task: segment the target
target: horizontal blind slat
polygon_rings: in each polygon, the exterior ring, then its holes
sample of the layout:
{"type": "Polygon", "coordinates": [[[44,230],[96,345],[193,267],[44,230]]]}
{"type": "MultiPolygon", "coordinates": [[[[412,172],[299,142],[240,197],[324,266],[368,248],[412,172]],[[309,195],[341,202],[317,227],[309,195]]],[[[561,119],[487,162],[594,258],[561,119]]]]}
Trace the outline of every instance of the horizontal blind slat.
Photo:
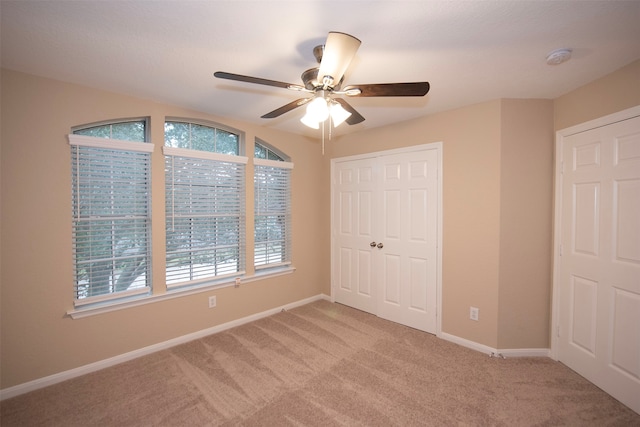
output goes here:
{"type": "Polygon", "coordinates": [[[231,162],[223,160],[228,156],[205,155],[191,156],[184,155],[190,150],[174,149],[168,151],[165,146],[166,233],[167,237],[166,264],[167,286],[187,285],[208,278],[218,278],[244,270],[244,204],[245,162],[231,162]]]}
{"type": "Polygon", "coordinates": [[[291,261],[291,207],[290,184],[291,169],[288,164],[287,167],[280,167],[274,162],[256,162],[254,172],[254,195],[255,199],[254,206],[255,211],[254,222],[254,265],[259,269],[269,265],[280,266],[291,261]]]}
{"type": "Polygon", "coordinates": [[[129,295],[132,289],[150,289],[150,152],[149,148],[139,149],[140,143],[109,140],[104,142],[100,138],[82,137],[72,144],[72,198],[74,266],[75,283],[74,288],[76,305],[83,305],[95,300],[103,301],[129,295]]]}

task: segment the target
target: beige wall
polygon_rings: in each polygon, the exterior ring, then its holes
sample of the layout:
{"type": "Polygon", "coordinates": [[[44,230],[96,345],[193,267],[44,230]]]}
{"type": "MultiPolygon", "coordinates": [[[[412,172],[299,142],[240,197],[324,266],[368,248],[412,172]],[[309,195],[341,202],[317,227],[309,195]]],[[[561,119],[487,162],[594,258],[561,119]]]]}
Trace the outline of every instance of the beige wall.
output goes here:
{"type": "MultiPolygon", "coordinates": [[[[399,147],[442,141],[444,158],[443,221],[443,331],[496,349],[549,347],[550,248],[552,128],[557,130],[640,104],[640,61],[552,101],[536,100],[496,100],[339,138],[329,143],[323,158],[317,141],[175,107],[2,70],[1,182],[2,186],[0,306],[2,389],[114,356],[321,293],[329,294],[330,214],[329,163],[332,158],[399,147]],[[69,150],[66,138],[71,126],[118,117],[151,116],[155,170],[162,170],[162,125],[165,115],[209,119],[245,131],[247,142],[258,136],[292,156],[295,163],[293,189],[294,217],[294,259],[296,274],[156,303],[77,320],[64,316],[72,305],[71,223],[69,150]],[[480,322],[468,319],[470,304],[480,308],[480,322]],[[208,309],[205,301],[211,293],[218,296],[218,308],[208,309]]],[[[162,221],[154,221],[154,278],[163,277],[164,231],[162,221]]],[[[163,174],[153,173],[153,212],[164,212],[163,174]]],[[[154,292],[164,292],[160,284],[154,292]]]]}
{"type": "Polygon", "coordinates": [[[443,332],[493,347],[497,345],[497,328],[499,244],[500,140],[500,101],[492,101],[364,132],[359,132],[331,143],[328,152],[331,158],[420,144],[443,141],[443,222],[442,325],[443,332]],[[469,319],[469,306],[480,307],[480,321],[476,322],[469,319]]]}
{"type": "Polygon", "coordinates": [[[329,153],[331,158],[439,141],[443,141],[443,231],[442,328],[443,332],[494,348],[548,348],[551,196],[553,123],[552,101],[542,100],[496,100],[418,119],[392,126],[354,134],[331,143],[329,153]],[[476,322],[469,319],[469,306],[480,308],[480,320],[476,322]]]}
{"type": "Polygon", "coordinates": [[[623,110],[640,105],[640,58],[624,67],[600,79],[594,81],[558,98],[554,101],[555,107],[555,130],[560,130],[623,110]]]}
{"type": "Polygon", "coordinates": [[[551,264],[550,260],[551,246],[553,155],[553,102],[549,100],[510,100],[502,100],[500,219],[500,247],[498,327],[498,349],[550,348],[550,326],[551,264]]]}
{"type": "MultiPolygon", "coordinates": [[[[329,256],[323,248],[329,247],[329,222],[317,197],[318,183],[326,182],[319,144],[292,135],[161,104],[3,70],[2,77],[1,182],[2,186],[1,259],[1,337],[2,389],[118,355],[295,301],[329,292],[329,256]],[[108,119],[150,116],[152,140],[156,147],[152,160],[153,246],[154,293],[164,293],[164,199],[163,126],[165,115],[213,120],[244,131],[252,153],[254,137],[259,137],[290,155],[295,165],[293,173],[293,257],[296,273],[245,284],[237,289],[232,287],[74,320],[64,315],[72,306],[70,152],[66,136],[72,126],[108,119]],[[209,310],[206,299],[213,294],[217,295],[217,307],[209,310]]],[[[253,192],[249,184],[247,197],[248,221],[252,221],[253,192]]]]}

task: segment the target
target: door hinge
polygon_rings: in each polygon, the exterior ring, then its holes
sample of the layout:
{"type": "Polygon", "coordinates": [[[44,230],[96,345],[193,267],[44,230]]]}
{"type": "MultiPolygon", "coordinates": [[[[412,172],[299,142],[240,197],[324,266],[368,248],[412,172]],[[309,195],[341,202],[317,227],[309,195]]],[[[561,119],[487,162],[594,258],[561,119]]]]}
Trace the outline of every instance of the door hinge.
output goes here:
{"type": "Polygon", "coordinates": [[[559,256],[563,256],[563,246],[561,243],[559,246],[559,256]]]}
{"type": "Polygon", "coordinates": [[[556,327],[556,337],[560,337],[560,327],[558,324],[556,327]]]}

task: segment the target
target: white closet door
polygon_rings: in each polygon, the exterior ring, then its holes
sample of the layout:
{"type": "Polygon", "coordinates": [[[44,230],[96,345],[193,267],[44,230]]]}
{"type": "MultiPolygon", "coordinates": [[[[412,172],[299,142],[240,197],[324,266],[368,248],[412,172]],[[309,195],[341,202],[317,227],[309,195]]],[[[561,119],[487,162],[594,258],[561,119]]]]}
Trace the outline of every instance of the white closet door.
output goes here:
{"type": "Polygon", "coordinates": [[[559,283],[559,318],[558,359],[636,411],[640,413],[640,116],[570,136],[564,139],[562,149],[563,168],[561,241],[562,249],[559,283]]]}
{"type": "Polygon", "coordinates": [[[336,163],[333,175],[333,245],[332,249],[333,287],[334,297],[336,301],[367,312],[375,314],[375,292],[372,275],[374,263],[375,247],[369,246],[374,240],[374,209],[376,193],[375,172],[375,159],[363,159],[336,163]]]}
{"type": "Polygon", "coordinates": [[[436,326],[437,230],[437,153],[434,149],[416,152],[391,155],[380,157],[380,194],[378,210],[380,217],[375,233],[382,248],[378,249],[379,260],[376,264],[375,277],[378,282],[376,287],[379,291],[377,316],[435,334],[436,326]]]}
{"type": "Polygon", "coordinates": [[[335,161],[333,169],[332,258],[333,296],[336,301],[402,324],[436,334],[438,261],[437,256],[439,197],[438,173],[439,149],[423,149],[415,151],[385,154],[381,153],[369,158],[335,161]]]}

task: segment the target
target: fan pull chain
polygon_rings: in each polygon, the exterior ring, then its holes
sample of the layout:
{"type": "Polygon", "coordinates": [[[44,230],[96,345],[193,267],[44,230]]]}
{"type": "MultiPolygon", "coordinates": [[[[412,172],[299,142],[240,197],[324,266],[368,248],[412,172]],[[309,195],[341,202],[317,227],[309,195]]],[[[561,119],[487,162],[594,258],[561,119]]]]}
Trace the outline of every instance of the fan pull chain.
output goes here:
{"type": "Polygon", "coordinates": [[[323,121],[322,126],[322,154],[324,157],[325,151],[325,124],[323,121]]]}
{"type": "Polygon", "coordinates": [[[329,130],[329,141],[333,140],[332,139],[332,128],[333,128],[332,124],[332,120],[330,117],[328,121],[327,119],[329,130]]]}

